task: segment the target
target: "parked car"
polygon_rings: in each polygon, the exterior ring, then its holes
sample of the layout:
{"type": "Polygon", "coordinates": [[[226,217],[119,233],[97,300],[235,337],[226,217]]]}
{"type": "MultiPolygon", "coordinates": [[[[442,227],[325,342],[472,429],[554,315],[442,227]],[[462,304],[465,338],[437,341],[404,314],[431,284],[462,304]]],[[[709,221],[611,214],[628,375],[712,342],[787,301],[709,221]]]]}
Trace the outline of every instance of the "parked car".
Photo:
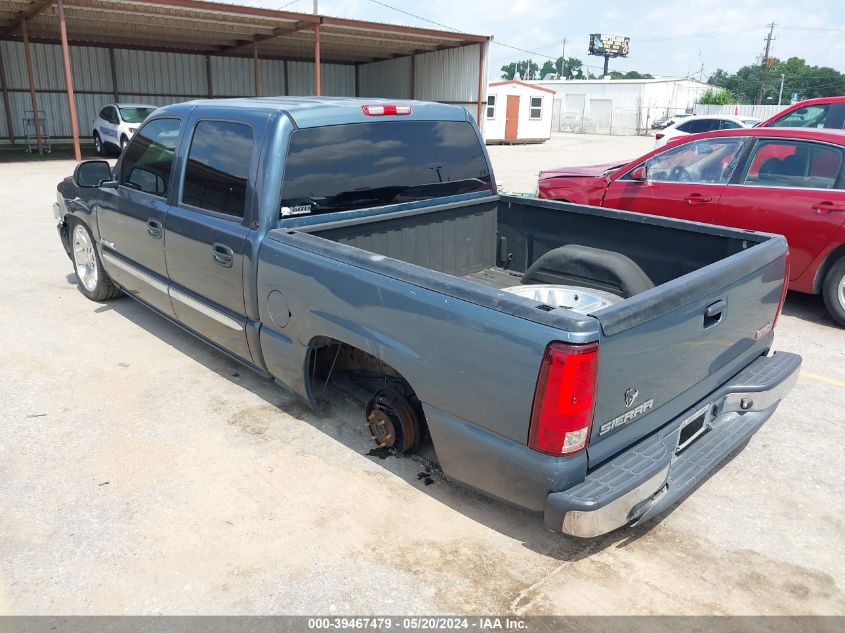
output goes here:
{"type": "Polygon", "coordinates": [[[747,440],[772,414],[797,377],[800,356],[771,352],[773,332],[782,304],[788,267],[786,241],[781,237],[521,197],[499,197],[484,143],[470,115],[461,107],[434,103],[298,98],[203,100],[164,107],[142,124],[112,171],[106,161],[86,161],[59,185],[54,211],[62,243],[74,266],[80,292],[98,302],[126,293],[262,374],[273,377],[312,405],[330,382],[361,398],[369,431],[381,449],[410,452],[429,441],[447,477],[544,515],[549,529],[586,538],[650,518],[670,508],[747,440]]]}
{"type": "Polygon", "coordinates": [[[652,129],[663,129],[674,124],[684,118],[692,116],[692,114],[684,113],[679,113],[681,114],[667,115],[657,119],[651,125],[652,129]]]}
{"type": "Polygon", "coordinates": [[[655,149],[664,146],[671,140],[682,136],[719,130],[753,127],[760,123],[759,119],[739,116],[719,115],[703,115],[687,117],[663,129],[663,131],[655,135],[655,149]]]}
{"type": "Polygon", "coordinates": [[[116,103],[105,106],[94,119],[92,136],[97,154],[104,155],[110,151],[122,152],[131,137],[143,121],[153,113],[158,107],[144,104],[116,103]]]}
{"type": "Polygon", "coordinates": [[[757,127],[716,132],[692,137],[624,163],[541,171],[538,185],[539,197],[614,208],[785,235],[789,243],[791,263],[790,289],[805,293],[821,293],[832,316],[845,327],[845,158],[845,131],[825,130],[757,127]]]}
{"type": "Polygon", "coordinates": [[[827,97],[804,100],[790,106],[781,112],[763,122],[760,126],[769,127],[797,127],[845,129],[845,96],[827,97]]]}

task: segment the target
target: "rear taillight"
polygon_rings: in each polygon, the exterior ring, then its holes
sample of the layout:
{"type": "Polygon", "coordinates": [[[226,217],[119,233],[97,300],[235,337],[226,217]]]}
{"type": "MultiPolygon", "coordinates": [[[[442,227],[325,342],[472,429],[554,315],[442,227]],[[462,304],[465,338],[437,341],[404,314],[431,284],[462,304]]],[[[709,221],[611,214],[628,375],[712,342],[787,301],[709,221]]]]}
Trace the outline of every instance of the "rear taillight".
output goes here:
{"type": "Polygon", "coordinates": [[[567,455],[584,450],[589,438],[594,408],[598,358],[598,343],[572,344],[553,342],[546,349],[541,366],[534,397],[528,442],[530,448],[548,454],[558,456],[567,455]]]}
{"type": "Polygon", "coordinates": [[[790,277],[790,260],[789,253],[787,250],[786,259],[783,286],[777,310],[772,323],[772,329],[774,328],[780,315],[781,315],[784,305],[788,289],[790,277]]]}
{"type": "Polygon", "coordinates": [[[391,105],[368,105],[362,106],[363,113],[368,116],[402,115],[410,115],[412,112],[411,106],[407,105],[391,105]]]}
{"type": "Polygon", "coordinates": [[[661,139],[666,135],[662,133],[657,133],[655,136],[655,137],[657,140],[661,139]]]}

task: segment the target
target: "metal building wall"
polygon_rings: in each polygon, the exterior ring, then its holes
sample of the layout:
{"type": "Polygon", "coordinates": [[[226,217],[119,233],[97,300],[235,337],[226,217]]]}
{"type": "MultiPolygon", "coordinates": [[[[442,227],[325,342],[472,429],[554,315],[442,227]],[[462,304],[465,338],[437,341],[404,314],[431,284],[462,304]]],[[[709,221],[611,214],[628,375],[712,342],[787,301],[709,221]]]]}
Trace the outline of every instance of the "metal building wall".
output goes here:
{"type": "MultiPolygon", "coordinates": [[[[436,101],[463,106],[475,118],[477,111],[480,53],[480,44],[418,54],[414,61],[414,99],[436,101]]],[[[359,69],[359,95],[364,96],[406,99],[411,97],[411,57],[404,57],[391,60],[362,64],[359,69]]],[[[482,90],[486,90],[486,82],[482,82],[482,90]]]]}
{"type": "Polygon", "coordinates": [[[402,99],[412,99],[411,88],[411,79],[410,75],[412,63],[410,57],[403,57],[394,59],[364,64],[359,67],[359,95],[363,97],[378,97],[402,99]]]}
{"type": "MultiPolygon", "coordinates": [[[[115,73],[117,77],[117,89],[113,86],[110,53],[107,48],[71,46],[70,51],[80,134],[84,138],[90,136],[91,121],[103,105],[114,101],[116,92],[120,101],[147,103],[160,106],[182,101],[213,96],[227,97],[253,96],[255,91],[253,59],[249,58],[211,56],[207,59],[211,69],[211,93],[207,81],[206,56],[122,49],[114,49],[115,73]]],[[[61,50],[58,45],[31,44],[38,108],[45,111],[47,135],[68,138],[71,133],[65,89],[61,50]]],[[[265,96],[292,94],[309,95],[314,93],[313,63],[259,59],[260,93],[265,96]],[[290,90],[285,85],[285,63],[288,67],[290,90]]],[[[22,139],[25,134],[23,120],[25,111],[32,109],[23,46],[20,42],[0,41],[0,50],[8,84],[14,136],[22,139]]],[[[322,95],[355,96],[355,69],[353,65],[321,64],[322,95]]],[[[0,106],[0,138],[8,138],[9,133],[4,108],[0,106]]]]}

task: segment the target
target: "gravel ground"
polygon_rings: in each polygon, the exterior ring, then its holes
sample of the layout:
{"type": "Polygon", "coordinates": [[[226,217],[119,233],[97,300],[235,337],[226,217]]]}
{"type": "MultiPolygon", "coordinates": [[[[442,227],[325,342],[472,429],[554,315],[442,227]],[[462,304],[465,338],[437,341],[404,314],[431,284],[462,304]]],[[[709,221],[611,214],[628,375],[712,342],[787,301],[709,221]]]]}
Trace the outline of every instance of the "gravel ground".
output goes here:
{"type": "MultiPolygon", "coordinates": [[[[805,368],[791,395],[747,447],[671,513],[647,525],[587,542],[545,532],[541,517],[490,500],[436,477],[430,486],[418,477],[423,465],[410,459],[371,457],[362,408],[338,392],[324,409],[313,413],[294,397],[232,362],[126,297],[98,305],[82,297],[54,229],[51,210],[56,182],[73,170],[70,161],[7,163],[0,167],[0,198],[6,217],[7,246],[0,253],[4,282],[0,291],[0,406],[5,422],[0,429],[0,614],[324,614],[498,613],[504,614],[845,614],[845,461],[839,458],[845,435],[845,331],[833,325],[818,298],[790,295],[778,328],[776,348],[802,353],[805,368]]],[[[539,168],[629,158],[650,148],[650,138],[559,136],[542,146],[490,148],[500,183],[510,190],[531,191],[539,168]]]]}

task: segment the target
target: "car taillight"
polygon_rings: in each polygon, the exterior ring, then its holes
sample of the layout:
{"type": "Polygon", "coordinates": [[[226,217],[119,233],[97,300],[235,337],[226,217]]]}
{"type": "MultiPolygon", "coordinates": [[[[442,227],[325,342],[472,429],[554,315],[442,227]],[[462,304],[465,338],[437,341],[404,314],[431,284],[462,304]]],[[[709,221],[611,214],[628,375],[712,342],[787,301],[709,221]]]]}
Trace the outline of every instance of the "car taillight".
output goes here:
{"type": "Polygon", "coordinates": [[[783,286],[777,310],[772,323],[772,329],[774,329],[778,319],[782,312],[784,305],[787,293],[790,277],[790,262],[789,251],[787,251],[786,258],[783,286]]]}
{"type": "Polygon", "coordinates": [[[410,115],[412,112],[411,106],[407,105],[394,105],[370,105],[362,106],[362,110],[365,115],[370,116],[399,115],[410,115]]]}
{"type": "Polygon", "coordinates": [[[662,133],[657,133],[655,136],[655,137],[657,140],[661,139],[666,135],[662,133]]]}
{"type": "Polygon", "coordinates": [[[588,442],[593,417],[598,361],[598,343],[576,344],[553,342],[546,347],[536,386],[529,431],[528,446],[537,451],[556,456],[568,455],[583,450],[588,442]]]}

